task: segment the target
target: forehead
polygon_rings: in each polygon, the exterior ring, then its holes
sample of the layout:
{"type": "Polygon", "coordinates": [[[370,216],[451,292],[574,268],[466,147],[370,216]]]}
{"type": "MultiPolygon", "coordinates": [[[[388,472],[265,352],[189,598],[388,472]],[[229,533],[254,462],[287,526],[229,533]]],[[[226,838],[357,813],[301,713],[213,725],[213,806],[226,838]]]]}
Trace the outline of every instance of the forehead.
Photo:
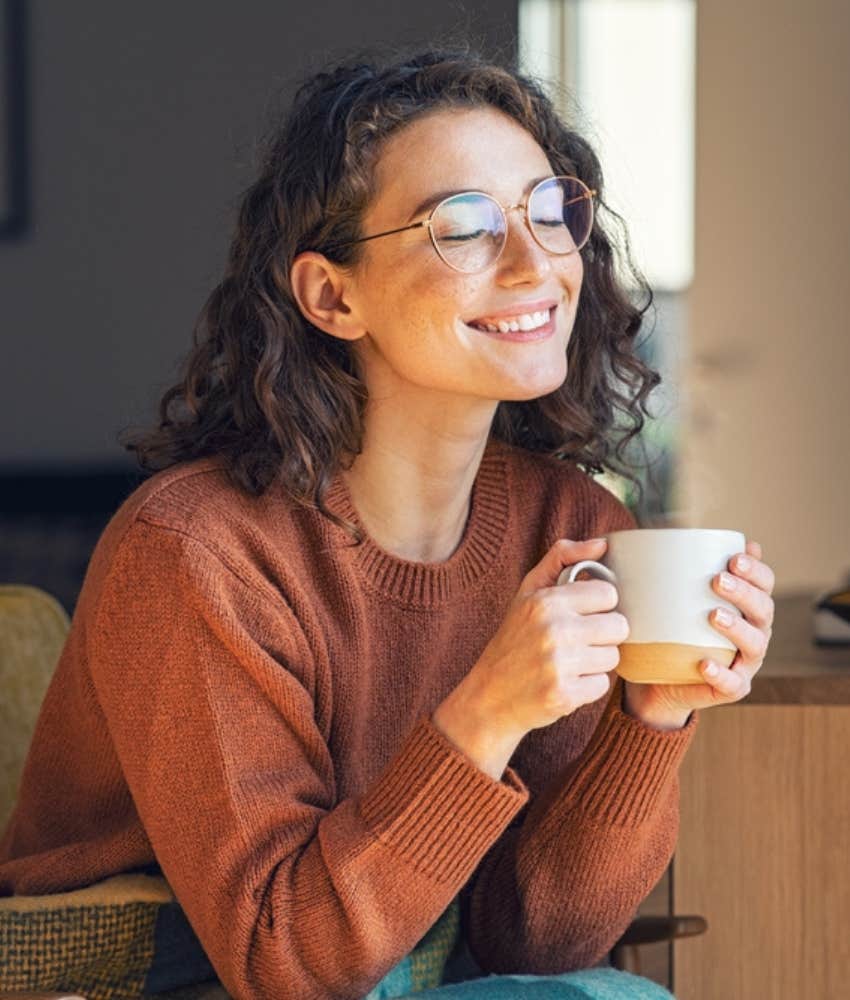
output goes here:
{"type": "Polygon", "coordinates": [[[529,132],[506,114],[491,108],[473,109],[442,109],[419,118],[388,139],[378,159],[375,170],[376,192],[368,215],[373,221],[392,220],[409,215],[413,208],[434,193],[452,190],[483,190],[506,203],[519,200],[536,180],[551,173],[551,167],[543,150],[529,132]]]}

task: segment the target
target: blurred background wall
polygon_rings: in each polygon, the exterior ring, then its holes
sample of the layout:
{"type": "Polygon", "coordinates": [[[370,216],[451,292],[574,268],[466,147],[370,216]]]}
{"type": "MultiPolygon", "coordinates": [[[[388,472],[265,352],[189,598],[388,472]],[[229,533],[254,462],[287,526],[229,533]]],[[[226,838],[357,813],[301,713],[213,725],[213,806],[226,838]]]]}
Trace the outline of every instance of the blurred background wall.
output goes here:
{"type": "Polygon", "coordinates": [[[237,5],[155,0],[132,6],[103,0],[36,0],[30,3],[30,32],[32,229],[20,242],[0,244],[0,304],[5,345],[0,390],[4,432],[0,438],[0,462],[42,467],[111,463],[123,457],[114,437],[118,426],[148,414],[189,343],[189,332],[205,297],[221,276],[239,192],[254,179],[254,144],[278,106],[285,106],[299,77],[357,46],[429,40],[455,30],[480,38],[487,50],[512,49],[516,16],[514,0],[477,0],[461,11],[455,0],[432,0],[426,5],[377,0],[354,4],[336,0],[303,3],[248,0],[237,5]]]}
{"type": "Polygon", "coordinates": [[[762,543],[783,589],[828,586],[850,573],[850,310],[848,304],[850,257],[850,4],[843,0],[705,0],[697,4],[697,118],[694,282],[688,294],[689,334],[681,387],[686,406],[677,471],[682,506],[696,526],[737,526],[762,543]]]}
{"type": "MultiPolygon", "coordinates": [[[[243,0],[238,4],[153,0],[137,5],[98,0],[35,0],[17,4],[27,13],[31,212],[30,228],[18,239],[0,241],[0,580],[45,586],[72,609],[93,543],[114,508],[135,483],[133,458],[116,443],[117,432],[132,422],[151,423],[161,392],[174,381],[180,359],[188,351],[194,319],[223,270],[240,192],[255,178],[255,143],[292,95],[299,79],[357,48],[468,38],[491,55],[513,56],[516,36],[516,0],[429,0],[428,4],[334,0],[243,0]]],[[[11,6],[0,0],[0,16],[11,6]]]]}
{"type": "MultiPolygon", "coordinates": [[[[379,0],[223,5],[156,0],[137,7],[96,0],[32,0],[28,7],[31,225],[21,238],[0,243],[0,579],[44,585],[72,608],[91,546],[109,513],[133,484],[132,463],[115,441],[125,425],[151,419],[161,391],[172,382],[200,307],[222,270],[239,193],[253,178],[255,142],[301,76],[355,46],[431,40],[454,32],[468,35],[490,54],[512,54],[516,43],[519,0],[433,0],[428,6],[379,0]]],[[[684,294],[688,319],[666,336],[677,336],[675,464],[671,500],[680,523],[740,528],[761,542],[784,590],[825,588],[850,568],[850,448],[850,367],[845,272],[850,261],[850,7],[845,0],[703,0],[697,4],[697,38],[694,280],[684,294]]]]}

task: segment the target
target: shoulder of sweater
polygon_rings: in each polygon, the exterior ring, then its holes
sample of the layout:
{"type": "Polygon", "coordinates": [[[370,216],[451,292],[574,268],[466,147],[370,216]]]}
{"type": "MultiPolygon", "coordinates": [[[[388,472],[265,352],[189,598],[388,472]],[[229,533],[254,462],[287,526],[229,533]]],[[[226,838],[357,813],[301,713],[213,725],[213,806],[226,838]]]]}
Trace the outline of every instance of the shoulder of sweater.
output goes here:
{"type": "Polygon", "coordinates": [[[226,525],[248,525],[261,521],[272,507],[276,519],[285,519],[296,506],[283,491],[273,486],[260,496],[254,496],[238,485],[230,476],[225,460],[220,457],[207,457],[181,463],[156,473],[142,483],[124,502],[111,520],[124,527],[139,521],[182,533],[204,543],[217,540],[226,525]]]}
{"type": "MultiPolygon", "coordinates": [[[[314,662],[314,649],[305,632],[305,623],[312,624],[309,596],[302,581],[304,564],[310,557],[309,545],[300,553],[294,540],[287,544],[293,519],[287,519],[285,510],[296,505],[281,489],[269,491],[269,497],[252,497],[232,481],[222,458],[205,458],[179,464],[152,475],[127,497],[102,532],[89,562],[72,628],[94,635],[102,609],[125,597],[146,605],[193,602],[195,608],[205,607],[272,643],[272,634],[282,662],[299,666],[304,678],[314,662]],[[282,528],[270,536],[266,524],[276,520],[282,528]],[[273,513],[262,516],[255,513],[265,505],[273,513]]],[[[314,626],[311,635],[322,635],[314,626]]]]}
{"type": "Polygon", "coordinates": [[[500,442],[501,446],[513,469],[515,480],[521,489],[535,485],[548,505],[552,505],[552,509],[573,508],[578,510],[587,524],[583,525],[584,537],[591,537],[596,530],[603,535],[606,531],[634,526],[634,519],[627,507],[611,490],[574,462],[500,442]]]}
{"type": "Polygon", "coordinates": [[[279,598],[283,581],[279,575],[289,563],[293,567],[293,580],[298,578],[300,564],[305,555],[298,543],[296,504],[281,489],[272,487],[260,496],[253,496],[232,480],[223,457],[208,457],[178,464],[154,474],[130,494],[112,517],[99,540],[94,559],[108,563],[119,546],[140,527],[162,531],[177,539],[181,550],[202,548],[251,588],[279,598]],[[272,587],[269,577],[269,553],[275,553],[276,581],[272,587]]]}

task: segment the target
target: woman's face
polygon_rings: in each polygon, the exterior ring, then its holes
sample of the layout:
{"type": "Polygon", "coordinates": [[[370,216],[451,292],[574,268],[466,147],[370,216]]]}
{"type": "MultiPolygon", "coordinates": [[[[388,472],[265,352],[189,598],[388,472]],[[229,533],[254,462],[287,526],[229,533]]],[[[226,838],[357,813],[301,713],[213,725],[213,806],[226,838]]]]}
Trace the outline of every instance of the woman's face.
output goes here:
{"type": "MultiPolygon", "coordinates": [[[[552,257],[535,242],[520,211],[509,212],[507,241],[500,257],[483,272],[468,275],[451,269],[436,255],[426,226],[363,243],[364,256],[353,273],[350,291],[366,332],[355,344],[371,396],[439,394],[441,402],[452,406],[459,396],[489,401],[533,399],[554,391],[566,380],[566,348],[574,323],[583,273],[580,253],[552,257]],[[551,307],[552,333],[534,340],[514,341],[480,328],[485,321],[508,321],[510,317],[542,312],[551,307]]],[[[376,194],[364,218],[362,229],[364,237],[426,219],[434,204],[450,193],[472,190],[487,192],[505,207],[524,203],[533,185],[554,172],[544,152],[531,135],[512,119],[494,109],[441,110],[419,119],[388,140],[376,166],[376,194]]]]}

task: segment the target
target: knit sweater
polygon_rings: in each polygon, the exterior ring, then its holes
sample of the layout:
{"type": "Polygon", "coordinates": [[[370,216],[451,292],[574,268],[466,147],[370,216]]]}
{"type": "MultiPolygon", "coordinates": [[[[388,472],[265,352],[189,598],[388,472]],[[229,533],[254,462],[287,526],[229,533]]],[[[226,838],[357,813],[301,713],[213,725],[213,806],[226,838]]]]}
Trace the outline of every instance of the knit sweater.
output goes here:
{"type": "MultiPolygon", "coordinates": [[[[470,670],[500,625],[524,577],[558,538],[586,539],[635,524],[626,507],[579,468],[490,439],[478,470],[463,539],[445,563],[417,563],[393,556],[368,538],[358,547],[327,517],[295,504],[279,486],[253,498],[233,484],[221,459],[199,459],[156,474],[133,493],[110,521],[93,553],[68,638],[37,723],[16,809],[0,845],[0,893],[38,894],[79,887],[117,873],[159,865],[229,992],[236,998],[361,997],[410,951],[460,893],[465,938],[485,972],[557,973],[596,964],[620,936],[672,857],[678,823],[678,768],[696,727],[695,715],[682,730],[659,732],[622,712],[622,681],[604,698],[524,737],[500,781],[482,772],[432,725],[431,713],[470,670]]],[[[344,480],[337,475],[327,496],[331,510],[359,522],[344,480]]]]}

